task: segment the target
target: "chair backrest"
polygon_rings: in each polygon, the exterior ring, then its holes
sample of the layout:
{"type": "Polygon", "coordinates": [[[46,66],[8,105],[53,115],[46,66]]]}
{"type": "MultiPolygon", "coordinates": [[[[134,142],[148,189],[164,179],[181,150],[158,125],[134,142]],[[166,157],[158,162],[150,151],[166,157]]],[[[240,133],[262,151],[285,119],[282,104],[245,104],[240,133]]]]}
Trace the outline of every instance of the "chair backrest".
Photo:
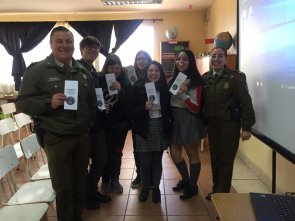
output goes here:
{"type": "Polygon", "coordinates": [[[13,145],[8,145],[3,148],[0,149],[0,179],[1,179],[5,176],[19,164],[19,160],[18,159],[14,148],[13,145]]]}
{"type": "Polygon", "coordinates": [[[22,113],[18,113],[14,115],[14,120],[15,118],[16,125],[18,129],[18,139],[21,140],[23,136],[23,132],[22,129],[26,128],[27,135],[31,134],[30,133],[29,127],[32,122],[31,117],[29,115],[22,113]]]}
{"type": "Polygon", "coordinates": [[[41,147],[38,142],[37,139],[36,134],[32,134],[27,137],[21,140],[20,143],[24,154],[27,160],[28,159],[30,158],[41,149],[41,147]]]}
{"type": "Polygon", "coordinates": [[[8,117],[10,118],[7,118],[0,120],[0,129],[1,143],[1,147],[4,147],[5,145],[5,141],[6,135],[8,135],[10,140],[10,144],[15,144],[15,142],[13,138],[12,132],[14,131],[15,127],[14,123],[12,118],[8,117]]]}
{"type": "Polygon", "coordinates": [[[10,118],[7,118],[0,120],[0,135],[2,135],[2,136],[14,131],[15,126],[12,118],[8,117],[10,118]]]}
{"type": "Polygon", "coordinates": [[[9,102],[9,103],[2,104],[1,107],[4,114],[11,114],[15,112],[16,112],[16,107],[14,103],[13,102],[9,102]]]}
{"type": "Polygon", "coordinates": [[[19,114],[15,114],[14,117],[18,128],[22,128],[22,127],[31,123],[32,121],[29,115],[27,115],[23,113],[17,113],[19,114]]]}

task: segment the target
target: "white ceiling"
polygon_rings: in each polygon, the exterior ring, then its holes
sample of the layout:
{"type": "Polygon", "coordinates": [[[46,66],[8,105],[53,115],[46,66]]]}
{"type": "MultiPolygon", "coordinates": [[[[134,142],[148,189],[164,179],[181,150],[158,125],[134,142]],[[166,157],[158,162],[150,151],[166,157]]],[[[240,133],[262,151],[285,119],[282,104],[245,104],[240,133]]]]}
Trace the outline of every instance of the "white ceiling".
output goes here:
{"type": "Polygon", "coordinates": [[[106,6],[99,0],[0,0],[0,14],[9,13],[87,13],[100,12],[104,13],[117,12],[159,12],[163,11],[167,12],[172,11],[196,11],[203,10],[210,7],[214,2],[216,0],[163,0],[163,4],[149,5],[151,4],[139,5],[113,6],[106,6]]]}

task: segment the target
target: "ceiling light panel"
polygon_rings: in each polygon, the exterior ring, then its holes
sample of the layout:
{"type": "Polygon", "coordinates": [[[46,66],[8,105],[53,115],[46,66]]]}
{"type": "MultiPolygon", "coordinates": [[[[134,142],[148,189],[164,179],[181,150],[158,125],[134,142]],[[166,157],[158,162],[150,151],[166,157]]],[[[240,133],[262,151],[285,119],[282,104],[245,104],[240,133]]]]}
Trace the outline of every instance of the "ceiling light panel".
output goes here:
{"type": "Polygon", "coordinates": [[[114,5],[131,5],[135,4],[133,5],[144,4],[162,4],[163,2],[163,0],[132,0],[128,1],[124,0],[118,0],[114,1],[110,0],[101,0],[101,2],[105,5],[111,6],[114,5]]]}

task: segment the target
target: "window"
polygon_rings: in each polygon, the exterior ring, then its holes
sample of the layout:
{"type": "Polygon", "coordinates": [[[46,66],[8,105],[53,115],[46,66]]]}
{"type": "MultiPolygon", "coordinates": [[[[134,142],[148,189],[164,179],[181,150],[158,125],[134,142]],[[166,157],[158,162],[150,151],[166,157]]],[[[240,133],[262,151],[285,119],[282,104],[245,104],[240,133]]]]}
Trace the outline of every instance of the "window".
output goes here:
{"type": "MultiPolygon", "coordinates": [[[[126,66],[133,65],[134,63],[136,53],[140,50],[144,50],[148,52],[153,59],[154,55],[154,29],[153,25],[149,24],[145,24],[145,22],[143,22],[136,30],[133,34],[134,35],[130,36],[118,50],[115,54],[118,55],[122,62],[122,65],[126,67],[126,66]]],[[[105,60],[105,56],[104,56],[100,54],[99,59],[99,70],[101,70],[105,60]]],[[[115,45],[116,40],[115,35],[113,30],[110,49],[110,52],[115,45]]]]}
{"type": "MultiPolygon", "coordinates": [[[[138,28],[127,40],[119,49],[116,53],[120,58],[123,66],[133,65],[136,53],[140,50],[145,50],[150,54],[153,59],[154,55],[154,29],[152,24],[144,24],[147,22],[143,22],[138,28]]],[[[12,89],[14,88],[14,81],[11,75],[13,57],[8,54],[3,46],[0,43],[0,54],[4,67],[1,72],[0,93],[7,93],[12,89]],[[7,84],[9,86],[2,86],[7,84]]],[[[23,54],[26,65],[29,66],[33,62],[39,61],[43,59],[49,55],[51,51],[49,43],[49,39],[50,35],[48,34],[44,40],[32,50],[28,52],[23,54]]],[[[69,27],[72,32],[74,36],[75,49],[73,57],[80,60],[81,56],[79,48],[79,44],[82,38],[73,28],[69,27]]],[[[101,54],[99,56],[99,61],[95,63],[97,70],[101,70],[105,60],[105,56],[101,54]]],[[[110,52],[115,45],[116,39],[113,31],[111,42],[110,52]]]]}

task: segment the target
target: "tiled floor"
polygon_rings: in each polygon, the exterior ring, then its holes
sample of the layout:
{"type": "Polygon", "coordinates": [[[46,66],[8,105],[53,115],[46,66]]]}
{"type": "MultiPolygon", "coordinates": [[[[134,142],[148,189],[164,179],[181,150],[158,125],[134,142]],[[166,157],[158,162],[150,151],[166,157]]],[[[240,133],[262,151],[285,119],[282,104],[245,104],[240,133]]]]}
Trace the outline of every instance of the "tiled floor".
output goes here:
{"type": "MultiPolygon", "coordinates": [[[[180,177],[173,163],[170,158],[169,153],[165,152],[163,158],[163,174],[160,187],[162,196],[161,203],[156,204],[151,201],[151,193],[148,200],[143,203],[139,202],[138,197],[140,189],[131,189],[131,182],[136,175],[132,149],[132,142],[131,135],[129,132],[125,145],[121,170],[120,181],[124,188],[123,194],[110,193],[112,199],[111,203],[102,204],[99,210],[85,210],[84,215],[84,221],[150,221],[148,220],[158,221],[215,221],[217,216],[215,209],[211,202],[204,200],[204,196],[211,191],[212,182],[211,177],[210,158],[208,149],[205,144],[205,150],[200,155],[202,166],[199,182],[200,193],[191,199],[183,201],[179,199],[179,193],[172,192],[172,186],[177,183],[180,177]]],[[[239,158],[235,161],[235,168],[233,178],[233,185],[232,192],[248,192],[253,191],[270,192],[251,172],[239,158]]],[[[22,162],[20,169],[16,173],[17,180],[19,185],[25,182],[24,167],[22,162]]],[[[48,212],[48,221],[56,221],[55,207],[53,203],[48,212]]],[[[8,193],[8,189],[4,187],[4,195],[8,193]]]]}

